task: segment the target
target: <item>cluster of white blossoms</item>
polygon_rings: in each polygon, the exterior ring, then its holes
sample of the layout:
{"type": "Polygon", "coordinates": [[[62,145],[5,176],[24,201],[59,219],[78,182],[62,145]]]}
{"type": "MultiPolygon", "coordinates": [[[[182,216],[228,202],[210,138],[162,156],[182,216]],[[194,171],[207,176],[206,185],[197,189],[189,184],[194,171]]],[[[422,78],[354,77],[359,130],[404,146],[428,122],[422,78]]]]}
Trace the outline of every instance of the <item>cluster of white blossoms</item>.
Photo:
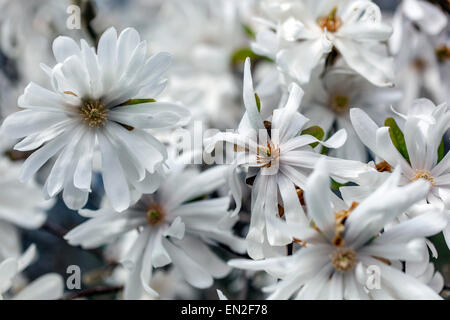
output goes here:
{"type": "MultiPolygon", "coordinates": [[[[450,126],[450,47],[448,37],[448,7],[423,0],[403,0],[392,13],[384,13],[373,0],[157,0],[116,3],[110,7],[84,1],[82,30],[65,33],[61,20],[42,22],[39,35],[47,40],[27,47],[26,34],[36,32],[24,22],[7,19],[9,13],[20,21],[37,12],[30,7],[21,18],[17,5],[0,3],[6,15],[0,14],[0,102],[0,299],[68,299],[84,297],[84,292],[70,293],[59,273],[47,273],[27,284],[27,267],[38,260],[36,246],[24,236],[36,229],[55,233],[65,245],[95,254],[105,264],[83,279],[83,286],[96,292],[94,282],[123,299],[229,298],[308,299],[443,299],[450,276],[450,144],[447,137],[450,126]],[[63,233],[49,212],[56,202],[76,213],[79,223],[63,233]],[[26,70],[36,56],[41,58],[42,77],[26,70]],[[33,59],[20,48],[37,50],[33,59]],[[209,132],[198,135],[198,123],[209,132]],[[20,110],[7,103],[14,97],[20,110]],[[120,13],[126,10],[131,14],[124,21],[120,13]],[[65,35],[54,36],[55,28],[65,35]]],[[[39,0],[39,4],[60,13],[61,1],[39,0]]]]}

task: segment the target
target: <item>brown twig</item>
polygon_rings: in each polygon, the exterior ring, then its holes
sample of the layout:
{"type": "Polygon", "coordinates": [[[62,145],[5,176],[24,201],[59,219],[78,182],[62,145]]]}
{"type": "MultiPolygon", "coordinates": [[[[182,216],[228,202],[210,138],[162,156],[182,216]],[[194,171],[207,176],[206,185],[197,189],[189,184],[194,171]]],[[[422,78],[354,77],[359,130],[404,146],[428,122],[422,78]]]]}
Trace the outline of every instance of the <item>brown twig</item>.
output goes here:
{"type": "Polygon", "coordinates": [[[65,300],[71,300],[81,298],[91,297],[99,295],[103,295],[108,294],[117,293],[123,290],[123,286],[114,286],[110,287],[99,287],[83,290],[72,294],[62,299],[65,300]]]}

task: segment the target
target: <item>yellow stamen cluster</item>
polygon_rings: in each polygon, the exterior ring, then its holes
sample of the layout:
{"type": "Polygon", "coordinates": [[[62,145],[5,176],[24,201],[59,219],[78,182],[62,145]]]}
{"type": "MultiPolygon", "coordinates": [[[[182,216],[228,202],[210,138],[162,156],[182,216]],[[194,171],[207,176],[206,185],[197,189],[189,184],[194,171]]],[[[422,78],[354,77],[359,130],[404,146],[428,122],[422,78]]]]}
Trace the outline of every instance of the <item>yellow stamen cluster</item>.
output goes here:
{"type": "Polygon", "coordinates": [[[336,15],[337,11],[337,7],[335,6],[330,12],[327,16],[320,17],[317,22],[320,27],[323,31],[325,29],[329,32],[335,33],[341,26],[342,24],[342,20],[336,15]]]}
{"type": "Polygon", "coordinates": [[[341,95],[337,95],[333,97],[331,101],[331,107],[333,110],[334,111],[338,113],[344,113],[348,111],[350,103],[350,100],[348,96],[341,95]]]}
{"type": "Polygon", "coordinates": [[[257,163],[262,164],[261,167],[269,167],[272,165],[272,161],[276,159],[280,156],[280,148],[275,146],[271,141],[267,141],[267,147],[259,145],[257,151],[257,156],[256,154],[257,162],[257,163]]]}
{"type": "Polygon", "coordinates": [[[416,58],[412,63],[414,68],[418,71],[424,71],[427,67],[427,62],[424,60],[420,58],[416,58]]]}
{"type": "Polygon", "coordinates": [[[79,110],[80,115],[81,113],[82,118],[91,128],[104,126],[107,120],[108,109],[106,109],[104,104],[99,101],[86,101],[83,105],[79,110]]]}
{"type": "Polygon", "coordinates": [[[442,63],[443,62],[450,59],[450,47],[449,47],[444,44],[445,45],[442,45],[435,50],[438,61],[442,63]]]}
{"type": "Polygon", "coordinates": [[[356,264],[357,260],[357,254],[352,249],[348,248],[338,248],[337,250],[330,255],[331,260],[332,264],[335,268],[336,269],[342,272],[345,272],[350,270],[354,268],[356,264]]]}
{"type": "Polygon", "coordinates": [[[158,204],[152,204],[148,209],[146,215],[147,223],[151,226],[155,226],[160,224],[165,220],[166,214],[163,208],[158,204]]]}
{"type": "Polygon", "coordinates": [[[415,181],[421,178],[424,179],[428,180],[434,187],[434,177],[432,176],[431,175],[430,171],[426,170],[424,170],[416,169],[415,175],[409,180],[414,181],[415,181]]]}

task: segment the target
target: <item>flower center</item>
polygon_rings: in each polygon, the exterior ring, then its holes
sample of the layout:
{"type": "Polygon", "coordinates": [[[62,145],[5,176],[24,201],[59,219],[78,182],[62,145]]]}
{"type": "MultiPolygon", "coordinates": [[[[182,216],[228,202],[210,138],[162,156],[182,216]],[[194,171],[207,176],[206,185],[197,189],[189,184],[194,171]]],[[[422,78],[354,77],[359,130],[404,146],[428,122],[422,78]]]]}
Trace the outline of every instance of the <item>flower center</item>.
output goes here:
{"type": "Polygon", "coordinates": [[[104,104],[99,101],[88,101],[79,109],[79,113],[81,114],[83,121],[87,123],[91,127],[97,127],[104,126],[107,120],[108,109],[106,109],[104,104]]]}
{"type": "Polygon", "coordinates": [[[352,249],[348,248],[338,248],[337,250],[330,255],[331,260],[332,264],[335,268],[336,269],[342,272],[345,272],[350,270],[354,268],[356,264],[357,260],[357,254],[352,249]]]}
{"type": "Polygon", "coordinates": [[[412,62],[413,66],[417,71],[422,71],[426,70],[427,66],[427,62],[419,57],[412,62]]]}
{"type": "Polygon", "coordinates": [[[151,226],[155,226],[160,224],[165,220],[166,214],[163,208],[158,204],[152,204],[147,211],[146,215],[147,223],[151,226]]]}
{"type": "Polygon", "coordinates": [[[450,59],[450,47],[448,47],[444,44],[435,50],[438,61],[442,63],[450,59]]]}
{"type": "Polygon", "coordinates": [[[337,11],[337,6],[335,6],[330,12],[328,15],[319,18],[317,22],[321,29],[324,30],[326,29],[329,32],[335,33],[341,26],[342,24],[342,20],[336,15],[337,11]]]}
{"type": "Polygon", "coordinates": [[[257,163],[262,164],[261,167],[265,167],[269,168],[274,160],[276,160],[280,155],[280,148],[275,146],[272,141],[268,141],[267,143],[267,147],[265,146],[260,145],[258,146],[256,158],[257,158],[257,163]]]}
{"type": "Polygon", "coordinates": [[[434,187],[434,177],[432,176],[431,175],[430,171],[426,170],[424,170],[416,169],[415,175],[409,180],[414,181],[415,181],[421,178],[424,179],[428,180],[434,187]]]}
{"type": "Polygon", "coordinates": [[[331,101],[331,108],[337,113],[343,113],[347,112],[349,108],[350,100],[348,96],[342,95],[337,95],[333,97],[331,101]]]}

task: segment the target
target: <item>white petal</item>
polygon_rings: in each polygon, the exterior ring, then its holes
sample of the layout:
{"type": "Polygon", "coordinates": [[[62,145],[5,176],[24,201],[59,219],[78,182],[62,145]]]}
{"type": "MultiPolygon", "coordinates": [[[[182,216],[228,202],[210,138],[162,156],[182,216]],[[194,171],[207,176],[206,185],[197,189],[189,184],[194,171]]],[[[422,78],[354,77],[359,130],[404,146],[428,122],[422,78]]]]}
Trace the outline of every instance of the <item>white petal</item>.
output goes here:
{"type": "Polygon", "coordinates": [[[67,58],[73,55],[79,55],[80,53],[80,49],[77,43],[71,38],[64,36],[58,36],[54,41],[52,47],[54,55],[57,61],[58,62],[62,62],[67,58]]]}
{"type": "Polygon", "coordinates": [[[114,148],[108,139],[102,134],[98,135],[100,149],[102,153],[102,175],[104,184],[105,192],[110,202],[114,209],[120,212],[128,208],[130,204],[130,193],[128,184],[118,157],[114,148]]]}
{"type": "Polygon", "coordinates": [[[42,276],[30,284],[13,298],[15,300],[55,300],[61,298],[63,294],[64,288],[64,283],[62,278],[60,275],[53,273],[42,276]]]}

